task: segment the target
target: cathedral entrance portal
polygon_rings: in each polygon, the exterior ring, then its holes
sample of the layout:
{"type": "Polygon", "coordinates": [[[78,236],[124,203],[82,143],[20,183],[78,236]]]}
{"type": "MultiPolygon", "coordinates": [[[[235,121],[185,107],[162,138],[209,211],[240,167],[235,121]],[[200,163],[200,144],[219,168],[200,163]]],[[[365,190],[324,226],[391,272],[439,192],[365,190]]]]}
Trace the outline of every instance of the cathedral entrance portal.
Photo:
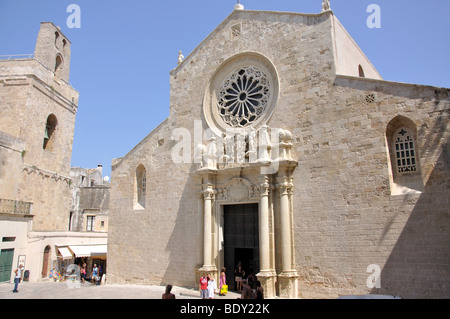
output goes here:
{"type": "MultiPolygon", "coordinates": [[[[196,269],[196,275],[198,279],[204,273],[212,273],[217,279],[222,268],[226,268],[227,282],[231,290],[236,289],[234,269],[240,261],[247,275],[254,274],[264,289],[266,298],[298,298],[298,287],[297,282],[298,274],[295,267],[292,218],[293,208],[292,196],[293,184],[292,172],[298,165],[296,161],[288,160],[279,160],[275,163],[279,170],[270,174],[263,174],[269,164],[259,163],[251,163],[244,167],[237,167],[213,168],[203,167],[197,170],[196,175],[198,179],[199,189],[198,203],[199,213],[202,217],[203,237],[203,266],[196,269]]],[[[214,149],[214,138],[211,143],[214,149]]]]}
{"type": "Polygon", "coordinates": [[[255,275],[259,273],[260,269],[259,238],[258,204],[248,204],[244,205],[223,205],[224,219],[224,265],[226,269],[226,273],[230,290],[237,290],[234,271],[238,263],[241,262],[242,268],[245,272],[244,279],[250,274],[255,275]]]}

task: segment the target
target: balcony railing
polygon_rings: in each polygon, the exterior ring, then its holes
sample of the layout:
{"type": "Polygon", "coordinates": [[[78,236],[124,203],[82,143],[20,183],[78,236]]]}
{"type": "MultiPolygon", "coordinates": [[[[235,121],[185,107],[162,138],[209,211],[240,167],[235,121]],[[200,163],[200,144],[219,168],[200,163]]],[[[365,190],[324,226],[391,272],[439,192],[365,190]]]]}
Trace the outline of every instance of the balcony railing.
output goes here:
{"type": "Polygon", "coordinates": [[[25,202],[12,200],[2,199],[0,199],[0,214],[10,214],[23,216],[28,215],[32,215],[32,203],[25,202]]]}

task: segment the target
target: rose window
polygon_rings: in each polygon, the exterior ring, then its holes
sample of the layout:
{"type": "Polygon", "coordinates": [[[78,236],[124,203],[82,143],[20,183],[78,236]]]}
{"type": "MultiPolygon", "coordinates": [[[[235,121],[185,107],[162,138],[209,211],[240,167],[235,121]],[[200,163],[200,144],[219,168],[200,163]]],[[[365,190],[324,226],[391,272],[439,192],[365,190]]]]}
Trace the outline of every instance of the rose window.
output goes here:
{"type": "Polygon", "coordinates": [[[256,67],[245,67],[235,71],[224,80],[218,94],[218,107],[219,113],[224,122],[233,127],[245,127],[258,120],[267,109],[270,96],[270,83],[263,71],[256,67]]]}

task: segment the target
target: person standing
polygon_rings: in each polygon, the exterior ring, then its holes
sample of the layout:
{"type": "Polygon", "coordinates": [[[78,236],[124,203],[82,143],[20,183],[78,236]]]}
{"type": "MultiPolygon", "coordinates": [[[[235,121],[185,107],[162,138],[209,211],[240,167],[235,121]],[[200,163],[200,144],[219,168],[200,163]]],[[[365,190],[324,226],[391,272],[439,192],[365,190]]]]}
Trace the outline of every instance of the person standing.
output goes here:
{"type": "Polygon", "coordinates": [[[80,274],[81,272],[81,283],[85,283],[86,275],[86,263],[83,263],[81,267],[80,274]]]}
{"type": "Polygon", "coordinates": [[[15,275],[14,280],[14,288],[13,293],[18,293],[18,286],[20,282],[22,277],[22,272],[24,267],[21,263],[18,268],[14,271],[15,275]]]}
{"type": "Polygon", "coordinates": [[[209,274],[208,277],[208,287],[207,285],[208,297],[210,299],[214,299],[215,293],[216,288],[217,290],[217,286],[214,277],[209,274]]]}
{"type": "Polygon", "coordinates": [[[99,270],[96,263],[95,265],[94,263],[94,265],[91,276],[92,280],[92,285],[95,285],[99,279],[99,270]]]}
{"type": "Polygon", "coordinates": [[[222,268],[220,275],[219,283],[219,287],[220,291],[219,295],[224,296],[227,294],[227,290],[228,289],[224,289],[224,285],[227,288],[228,288],[226,280],[226,269],[224,268],[222,268]]]}
{"type": "Polygon", "coordinates": [[[242,263],[239,261],[237,266],[235,270],[235,280],[237,284],[237,290],[238,292],[242,292],[243,287],[242,284],[244,272],[242,267],[242,263]]]}
{"type": "Polygon", "coordinates": [[[207,291],[208,285],[208,279],[206,274],[205,272],[201,278],[200,277],[200,282],[201,298],[203,299],[207,299],[208,297],[208,289],[207,291]]]}

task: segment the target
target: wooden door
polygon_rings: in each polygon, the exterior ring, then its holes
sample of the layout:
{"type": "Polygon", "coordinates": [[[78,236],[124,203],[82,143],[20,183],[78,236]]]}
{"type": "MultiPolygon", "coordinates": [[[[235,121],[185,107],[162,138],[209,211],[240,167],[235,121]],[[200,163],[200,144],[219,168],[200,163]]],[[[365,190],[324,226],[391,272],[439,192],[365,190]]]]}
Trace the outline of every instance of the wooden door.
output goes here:
{"type": "Polygon", "coordinates": [[[46,278],[48,275],[49,261],[51,248],[48,245],[45,249],[44,253],[43,262],[42,274],[42,278],[46,278]]]}
{"type": "Polygon", "coordinates": [[[12,266],[14,253],[14,249],[9,249],[5,250],[1,250],[0,255],[0,282],[10,282],[11,278],[12,270],[12,266]]]}

